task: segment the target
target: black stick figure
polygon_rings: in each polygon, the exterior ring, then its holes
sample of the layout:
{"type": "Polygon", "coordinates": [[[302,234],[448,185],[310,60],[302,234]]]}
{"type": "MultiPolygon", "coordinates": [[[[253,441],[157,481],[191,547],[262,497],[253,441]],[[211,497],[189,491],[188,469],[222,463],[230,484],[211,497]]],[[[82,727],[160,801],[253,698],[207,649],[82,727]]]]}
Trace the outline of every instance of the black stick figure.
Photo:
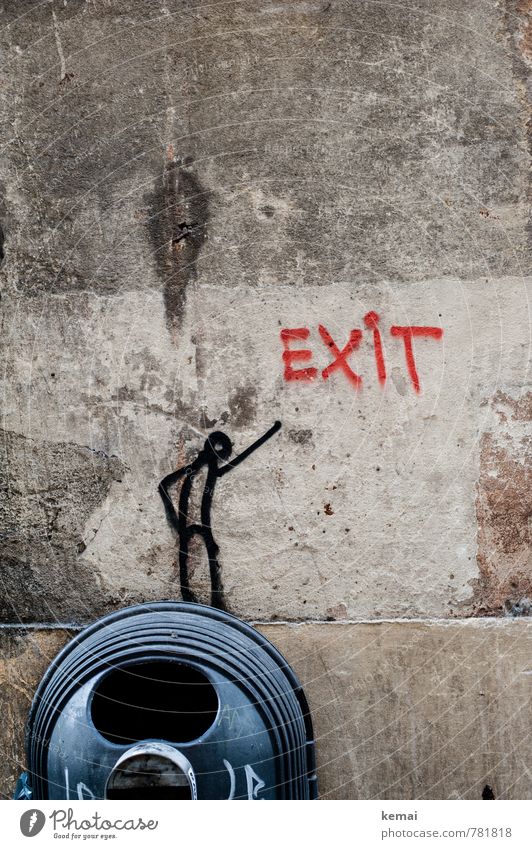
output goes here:
{"type": "Polygon", "coordinates": [[[190,588],[188,570],[189,543],[194,536],[200,536],[203,540],[208,556],[211,584],[211,605],[224,610],[225,605],[218,558],[219,548],[214,538],[211,527],[211,509],[216,480],[236,467],[280,429],[282,423],[277,420],[270,429],[240,454],[220,467],[219,462],[228,460],[233,450],[232,442],[226,434],[220,431],[213,432],[207,438],[201,451],[193,462],[166,476],[160,483],[158,489],[164,503],[167,519],[178,535],[179,543],[179,566],[182,594],[184,601],[196,601],[196,597],[190,588]],[[189,524],[188,515],[192,484],[194,479],[203,467],[207,467],[207,475],[201,501],[200,524],[189,524]],[[179,497],[179,504],[177,513],[168,490],[182,477],[184,477],[179,497]]]}

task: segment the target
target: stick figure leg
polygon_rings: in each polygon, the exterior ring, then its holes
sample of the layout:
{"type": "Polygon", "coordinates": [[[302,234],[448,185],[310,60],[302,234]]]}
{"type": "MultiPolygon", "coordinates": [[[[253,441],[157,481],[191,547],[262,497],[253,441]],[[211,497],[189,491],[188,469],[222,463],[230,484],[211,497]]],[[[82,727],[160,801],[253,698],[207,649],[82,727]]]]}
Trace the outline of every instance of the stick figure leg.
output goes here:
{"type": "Polygon", "coordinates": [[[190,526],[185,533],[180,535],[179,540],[179,562],[180,584],[183,601],[197,603],[197,599],[190,587],[188,568],[189,544],[190,539],[194,532],[194,526],[190,526]]]}
{"type": "Polygon", "coordinates": [[[209,528],[204,534],[205,543],[208,555],[211,583],[211,605],[222,610],[227,610],[221,577],[221,567],[218,561],[218,557],[219,549],[209,528]]]}

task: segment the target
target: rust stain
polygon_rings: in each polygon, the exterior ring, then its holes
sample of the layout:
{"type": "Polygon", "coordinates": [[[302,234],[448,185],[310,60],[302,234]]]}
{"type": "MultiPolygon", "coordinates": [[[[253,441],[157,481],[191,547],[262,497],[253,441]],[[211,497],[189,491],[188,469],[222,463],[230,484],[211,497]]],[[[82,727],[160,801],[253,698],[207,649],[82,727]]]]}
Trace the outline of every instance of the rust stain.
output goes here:
{"type": "Polygon", "coordinates": [[[516,13],[519,18],[518,31],[519,35],[518,42],[518,46],[524,57],[528,62],[532,62],[532,0],[518,0],[516,7],[516,13]]]}
{"type": "Polygon", "coordinates": [[[530,493],[530,439],[527,434],[528,423],[532,417],[532,392],[517,400],[499,391],[491,401],[496,418],[494,431],[483,434],[481,441],[479,481],[477,487],[476,510],[478,527],[477,544],[477,558],[479,577],[474,581],[473,614],[481,616],[506,614],[521,615],[530,613],[532,600],[532,570],[529,525],[532,508],[530,493]]]}
{"type": "Polygon", "coordinates": [[[337,604],[326,609],[326,617],[328,621],[347,619],[347,608],[345,603],[341,602],[337,604]]]}
{"type": "Polygon", "coordinates": [[[494,395],[492,400],[492,404],[500,421],[505,422],[510,421],[525,422],[529,423],[532,416],[532,393],[526,393],[520,398],[515,399],[499,389],[494,395]]]}

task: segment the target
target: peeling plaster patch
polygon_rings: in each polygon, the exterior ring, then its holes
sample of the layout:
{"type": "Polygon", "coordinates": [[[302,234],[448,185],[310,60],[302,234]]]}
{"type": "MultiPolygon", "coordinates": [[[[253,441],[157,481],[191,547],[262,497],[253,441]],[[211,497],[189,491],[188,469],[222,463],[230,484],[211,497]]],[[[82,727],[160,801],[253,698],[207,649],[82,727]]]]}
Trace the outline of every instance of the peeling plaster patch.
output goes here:
{"type": "Polygon", "coordinates": [[[474,585],[473,607],[475,615],[491,615],[505,613],[512,615],[529,615],[531,610],[532,588],[532,566],[530,558],[530,543],[529,524],[531,512],[530,487],[530,420],[532,416],[532,392],[517,399],[498,391],[491,401],[492,429],[481,436],[480,473],[477,488],[476,509],[478,525],[478,539],[477,560],[480,574],[474,585]]]}
{"type": "Polygon", "coordinates": [[[99,574],[79,557],[86,547],[84,536],[86,523],[106,497],[113,481],[121,481],[125,468],[119,459],[83,446],[66,443],[39,442],[11,432],[2,431],[0,458],[2,486],[0,493],[0,525],[2,529],[2,566],[0,574],[0,618],[24,621],[41,617],[46,621],[56,618],[67,619],[81,615],[95,603],[105,604],[105,598],[99,598],[99,574]]]}
{"type": "Polygon", "coordinates": [[[391,371],[391,377],[396,390],[399,395],[404,397],[407,393],[408,388],[407,383],[402,372],[398,367],[394,367],[391,371]]]}
{"type": "MultiPolygon", "coordinates": [[[[518,27],[518,47],[523,57],[528,64],[532,64],[532,4],[531,0],[519,0],[515,6],[515,11],[519,20],[518,27]]],[[[515,5],[510,2],[510,6],[515,5]]]]}

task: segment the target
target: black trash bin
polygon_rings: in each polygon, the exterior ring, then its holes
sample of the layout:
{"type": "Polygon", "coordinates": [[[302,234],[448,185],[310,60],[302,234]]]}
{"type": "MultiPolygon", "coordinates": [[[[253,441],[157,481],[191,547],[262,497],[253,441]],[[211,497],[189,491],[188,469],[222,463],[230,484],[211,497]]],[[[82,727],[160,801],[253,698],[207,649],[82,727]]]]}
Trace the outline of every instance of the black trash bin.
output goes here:
{"type": "Polygon", "coordinates": [[[192,603],[160,602],[130,607],[102,618],[74,638],[53,661],[38,688],[29,715],[26,736],[28,770],[17,783],[16,799],[135,799],[314,799],[317,795],[313,731],[309,710],[302,688],[287,662],[268,640],[250,626],[225,612],[192,603]]]}

